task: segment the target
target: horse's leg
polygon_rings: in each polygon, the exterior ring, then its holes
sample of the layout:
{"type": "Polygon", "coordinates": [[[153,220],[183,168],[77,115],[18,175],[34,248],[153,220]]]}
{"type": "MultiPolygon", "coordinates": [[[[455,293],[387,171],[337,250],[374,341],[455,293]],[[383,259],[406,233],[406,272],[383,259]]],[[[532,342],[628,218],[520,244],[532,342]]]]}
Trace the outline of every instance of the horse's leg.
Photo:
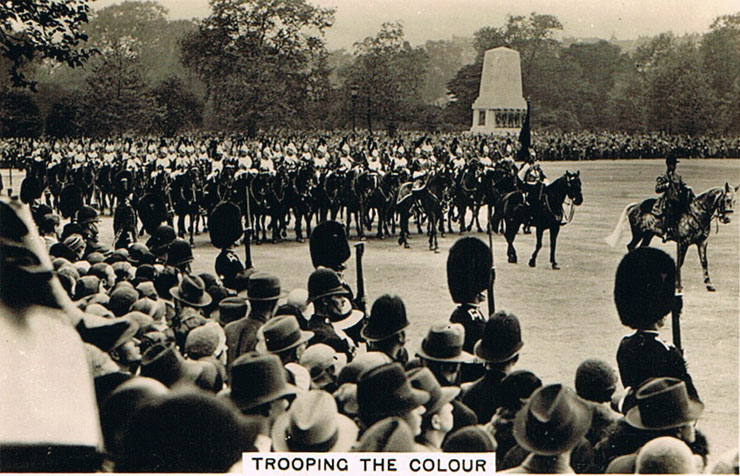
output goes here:
{"type": "Polygon", "coordinates": [[[195,221],[193,212],[189,215],[190,220],[189,227],[189,240],[191,247],[194,243],[194,221],[195,221]]]}
{"type": "Polygon", "coordinates": [[[704,279],[704,282],[708,291],[712,292],[716,291],[715,286],[711,282],[708,270],[707,249],[707,239],[697,243],[696,244],[700,260],[702,267],[704,279]]]}
{"type": "Polygon", "coordinates": [[[555,224],[550,230],[550,260],[552,269],[556,270],[560,269],[555,259],[557,237],[559,233],[559,226],[555,224]]]}
{"type": "Polygon", "coordinates": [[[183,237],[185,233],[185,215],[178,215],[177,225],[178,229],[178,236],[183,237]]]}
{"type": "Polygon", "coordinates": [[[474,217],[477,230],[480,234],[483,230],[480,223],[479,217],[481,205],[477,203],[473,206],[474,212],[474,217]]]}
{"type": "Polygon", "coordinates": [[[519,228],[520,224],[512,219],[506,219],[506,225],[505,236],[507,243],[507,250],[508,262],[511,263],[516,264],[518,260],[515,248],[513,243],[517,232],[519,228]]]}
{"type": "Polygon", "coordinates": [[[685,258],[688,248],[688,244],[685,244],[680,241],[677,244],[676,272],[676,276],[675,289],[677,293],[682,293],[681,270],[683,263],[684,265],[685,258]]]}
{"type": "Polygon", "coordinates": [[[536,267],[536,258],[538,253],[542,246],[542,239],[544,231],[544,227],[536,226],[536,245],[533,253],[528,263],[530,267],[536,267]]]}
{"type": "Polygon", "coordinates": [[[459,233],[464,234],[466,230],[465,216],[467,211],[467,207],[463,202],[459,202],[457,206],[459,215],[458,219],[459,221],[459,233]]]}

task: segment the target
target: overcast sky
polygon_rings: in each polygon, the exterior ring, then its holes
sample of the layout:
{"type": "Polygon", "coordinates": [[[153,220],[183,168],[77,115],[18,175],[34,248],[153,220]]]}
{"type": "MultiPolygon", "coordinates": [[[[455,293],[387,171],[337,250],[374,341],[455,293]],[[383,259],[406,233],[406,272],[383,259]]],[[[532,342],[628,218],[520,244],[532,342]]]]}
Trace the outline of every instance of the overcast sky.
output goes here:
{"type": "MultiPolygon", "coordinates": [[[[478,29],[484,26],[502,26],[507,14],[527,15],[532,12],[556,15],[564,25],[563,36],[583,38],[596,37],[608,39],[613,35],[622,40],[671,31],[678,35],[686,33],[701,33],[707,31],[713,19],[720,15],[736,13],[740,10],[739,0],[501,0],[310,0],[311,4],[336,8],[336,22],[326,35],[328,49],[350,48],[354,42],[376,33],[383,22],[401,20],[408,40],[414,45],[420,45],[429,40],[451,39],[453,35],[470,37],[478,29]]],[[[168,9],[172,19],[204,17],[209,14],[208,0],[157,0],[168,9]]],[[[92,5],[96,10],[120,2],[119,0],[97,0],[92,5]]]]}

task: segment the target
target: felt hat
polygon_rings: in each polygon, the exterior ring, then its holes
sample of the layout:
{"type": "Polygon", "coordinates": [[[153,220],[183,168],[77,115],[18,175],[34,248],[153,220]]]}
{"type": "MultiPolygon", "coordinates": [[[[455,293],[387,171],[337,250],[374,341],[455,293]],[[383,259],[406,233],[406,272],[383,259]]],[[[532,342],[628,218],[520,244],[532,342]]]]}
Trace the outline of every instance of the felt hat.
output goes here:
{"type": "Polygon", "coordinates": [[[521,336],[521,330],[518,318],[513,314],[508,313],[504,311],[498,311],[488,319],[485,325],[482,338],[477,342],[474,348],[475,355],[481,359],[492,362],[503,362],[510,359],[516,355],[523,346],[523,342],[521,336]]]}
{"type": "Polygon", "coordinates": [[[450,434],[445,440],[442,446],[443,452],[450,453],[477,453],[494,452],[497,448],[497,443],[491,434],[482,425],[471,425],[459,429],[450,434]]]}
{"type": "Polygon", "coordinates": [[[662,430],[679,427],[691,423],[700,417],[704,408],[703,404],[690,398],[687,391],[686,383],[678,379],[666,377],[652,379],[641,385],[635,393],[635,406],[629,409],[625,416],[625,421],[632,427],[647,430],[662,430]]]}
{"type": "Polygon", "coordinates": [[[407,423],[402,418],[396,417],[388,417],[375,423],[366,430],[355,447],[354,451],[359,452],[387,452],[408,453],[415,452],[416,448],[413,434],[407,423]]]}
{"type": "Polygon", "coordinates": [[[475,358],[470,354],[462,350],[465,333],[464,327],[460,324],[454,323],[446,323],[432,326],[426,336],[421,343],[421,347],[417,353],[422,359],[444,362],[472,362],[475,358]]]}
{"type": "Polygon", "coordinates": [[[219,322],[224,326],[229,323],[242,318],[246,317],[248,310],[248,302],[244,298],[236,296],[231,296],[220,300],[218,304],[218,309],[211,313],[211,318],[219,322]]]}
{"type": "Polygon", "coordinates": [[[231,370],[231,389],[230,398],[243,411],[248,411],[260,405],[282,398],[294,397],[298,389],[292,385],[288,384],[286,372],[279,358],[273,354],[262,354],[255,352],[249,352],[239,357],[233,362],[231,370]]]}
{"type": "Polygon", "coordinates": [[[185,360],[174,345],[156,344],[148,348],[142,357],[141,368],[141,375],[145,377],[151,377],[161,382],[170,388],[179,383],[195,383],[202,371],[202,366],[195,362],[189,360],[185,360]]]}
{"type": "Polygon", "coordinates": [[[127,286],[121,286],[115,290],[110,294],[110,298],[108,306],[111,311],[117,316],[122,316],[130,311],[131,306],[139,299],[139,293],[134,289],[127,286]]]}
{"type": "Polygon", "coordinates": [[[441,387],[433,373],[427,367],[418,367],[407,372],[407,376],[412,387],[416,389],[425,391],[429,393],[430,397],[429,401],[425,404],[426,414],[431,415],[437,413],[445,405],[450,402],[459,395],[461,389],[459,387],[449,386],[441,387]]]}
{"type": "Polygon", "coordinates": [[[169,246],[167,252],[167,258],[166,263],[167,265],[176,267],[193,261],[192,249],[190,245],[186,240],[177,237],[169,246]]]}
{"type": "Polygon", "coordinates": [[[391,363],[392,359],[385,353],[376,351],[359,353],[353,358],[351,362],[346,365],[340,370],[338,378],[338,384],[352,383],[356,384],[363,373],[385,364],[391,363]]]}
{"type": "Polygon", "coordinates": [[[376,299],[372,306],[370,314],[361,332],[362,337],[369,341],[380,341],[399,333],[409,326],[409,322],[407,318],[405,306],[402,299],[398,296],[385,294],[376,299]]]}
{"type": "Polygon", "coordinates": [[[170,293],[173,298],[189,306],[198,308],[207,306],[211,303],[212,299],[210,295],[206,293],[203,281],[197,276],[185,274],[179,285],[170,289],[170,293]]]}
{"type": "Polygon", "coordinates": [[[128,246],[128,259],[132,264],[137,265],[141,264],[141,261],[145,254],[150,252],[148,248],[144,243],[135,242],[128,246]]]}
{"type": "Polygon", "coordinates": [[[334,295],[349,295],[349,291],[342,284],[337,273],[331,269],[323,267],[319,267],[309,277],[307,288],[308,288],[308,301],[313,302],[323,297],[334,295]]]}
{"type": "Polygon", "coordinates": [[[280,315],[272,318],[265,323],[261,328],[264,339],[257,343],[257,350],[262,353],[269,352],[277,354],[293,348],[309,340],[314,336],[314,332],[306,331],[302,331],[295,316],[289,315],[280,315]]]}
{"type": "Polygon", "coordinates": [[[501,381],[498,388],[497,401],[501,407],[512,410],[517,410],[522,407],[524,402],[531,396],[534,391],[542,386],[542,381],[533,373],[527,370],[519,369],[507,374],[501,381]]]}
{"type": "Polygon", "coordinates": [[[159,397],[154,403],[144,406],[133,418],[123,441],[123,454],[116,466],[117,471],[127,472],[210,473],[225,473],[236,463],[240,461],[244,452],[253,451],[253,445],[260,428],[260,420],[243,416],[227,402],[207,392],[189,388],[159,397]]]}
{"type": "Polygon", "coordinates": [[[431,395],[426,391],[414,389],[409,383],[408,379],[401,365],[397,363],[390,363],[368,371],[361,375],[357,385],[357,397],[359,408],[358,414],[364,423],[371,424],[385,417],[402,414],[423,405],[429,401],[431,395]]]}
{"type": "Polygon", "coordinates": [[[348,452],[356,441],[359,430],[355,423],[349,418],[339,413],[334,398],[327,392],[320,390],[311,390],[297,397],[288,411],[277,418],[272,429],[272,439],[274,451],[305,452],[348,452]]]}
{"type": "Polygon", "coordinates": [[[83,205],[77,213],[77,217],[76,222],[79,224],[85,224],[95,222],[100,222],[97,211],[91,206],[83,205]]]}
{"type": "Polygon", "coordinates": [[[149,250],[156,254],[162,253],[172,243],[177,239],[177,235],[173,227],[165,224],[161,224],[156,228],[154,232],[146,243],[149,250]]]}
{"type": "Polygon", "coordinates": [[[135,336],[138,330],[138,324],[133,320],[126,318],[116,318],[112,319],[86,313],[82,313],[82,318],[76,327],[82,341],[93,345],[106,352],[108,352],[115,349],[135,336]]]}
{"type": "Polygon", "coordinates": [[[318,343],[310,346],[306,349],[300,359],[300,365],[307,369],[314,384],[322,388],[335,380],[337,374],[341,373],[341,368],[346,365],[346,355],[343,353],[339,353],[331,347],[322,343],[318,343]],[[333,368],[330,372],[328,371],[333,368]]]}
{"type": "Polygon", "coordinates": [[[592,413],[591,407],[578,397],[573,390],[560,384],[542,387],[535,391],[525,405],[516,415],[513,428],[513,434],[518,444],[526,450],[539,455],[556,455],[574,448],[589,429],[591,423],[592,413]]]}
{"type": "Polygon", "coordinates": [[[610,364],[598,359],[588,359],[580,363],[576,371],[575,384],[575,388],[579,396],[584,399],[596,402],[609,402],[616,389],[618,378],[616,371],[610,364]]]}
{"type": "Polygon", "coordinates": [[[275,300],[285,296],[281,291],[280,279],[276,276],[265,272],[258,272],[253,273],[249,278],[247,289],[247,299],[258,301],[275,300]]]}
{"type": "Polygon", "coordinates": [[[219,348],[224,346],[226,342],[226,337],[222,327],[217,323],[212,321],[193,329],[188,333],[185,342],[185,350],[188,357],[194,359],[199,359],[203,357],[207,357],[213,355],[219,348]]]}

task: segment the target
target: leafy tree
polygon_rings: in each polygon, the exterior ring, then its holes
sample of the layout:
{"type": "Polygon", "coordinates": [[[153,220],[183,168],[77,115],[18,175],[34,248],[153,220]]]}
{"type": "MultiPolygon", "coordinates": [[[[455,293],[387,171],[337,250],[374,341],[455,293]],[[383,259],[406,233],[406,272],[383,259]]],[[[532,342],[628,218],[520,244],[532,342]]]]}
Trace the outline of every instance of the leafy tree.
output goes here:
{"type": "Polygon", "coordinates": [[[429,59],[421,93],[422,99],[428,105],[447,95],[447,82],[454,78],[456,72],[468,62],[472,60],[475,53],[471,44],[454,40],[450,41],[427,41],[423,47],[429,59]]]}
{"type": "Polygon", "coordinates": [[[153,89],[152,94],[156,108],[154,113],[153,124],[154,129],[161,134],[170,137],[185,129],[199,127],[202,122],[202,113],[203,105],[194,93],[188,90],[183,82],[177,76],[173,76],[161,82],[153,89]]]}
{"type": "Polygon", "coordinates": [[[703,35],[699,49],[704,70],[708,77],[710,85],[719,101],[718,108],[716,112],[717,126],[720,131],[740,133],[740,88],[740,12],[732,15],[721,16],[714,20],[710,27],[710,31],[703,35]]]}
{"type": "Polygon", "coordinates": [[[43,131],[43,120],[39,109],[32,96],[28,93],[16,91],[10,91],[0,95],[0,137],[39,137],[43,131]]]}
{"type": "Polygon", "coordinates": [[[9,73],[14,86],[35,88],[35,82],[28,79],[23,70],[24,66],[36,59],[51,59],[74,67],[82,65],[89,55],[90,51],[78,48],[79,44],[88,38],[81,30],[81,26],[88,21],[89,6],[87,0],[13,0],[0,3],[0,53],[11,62],[9,73]]]}
{"type": "Polygon", "coordinates": [[[82,124],[83,112],[81,108],[81,101],[78,94],[70,94],[62,97],[52,104],[45,122],[45,134],[54,137],[74,137],[82,135],[84,131],[82,124]]]}
{"type": "Polygon", "coordinates": [[[404,36],[403,27],[400,22],[382,24],[377,35],[355,43],[355,60],[346,77],[346,84],[358,87],[358,104],[363,106],[368,129],[372,130],[372,126],[375,121],[381,121],[389,131],[393,131],[400,123],[412,119],[414,107],[422,103],[421,94],[428,57],[422,48],[412,48],[404,36]]]}
{"type": "Polygon", "coordinates": [[[212,14],[203,21],[196,32],[186,35],[181,44],[182,61],[206,84],[207,93],[216,126],[234,130],[246,129],[248,135],[254,136],[260,126],[276,125],[281,126],[297,124],[305,111],[311,76],[320,65],[320,60],[325,50],[323,32],[333,24],[334,10],[315,7],[303,0],[211,0],[212,14]]]}

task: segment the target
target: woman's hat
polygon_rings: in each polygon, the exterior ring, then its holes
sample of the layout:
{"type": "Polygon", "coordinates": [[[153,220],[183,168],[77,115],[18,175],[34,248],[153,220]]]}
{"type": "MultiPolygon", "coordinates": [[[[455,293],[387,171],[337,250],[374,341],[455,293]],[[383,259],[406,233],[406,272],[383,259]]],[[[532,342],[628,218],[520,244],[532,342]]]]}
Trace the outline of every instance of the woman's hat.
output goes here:
{"type": "Polygon", "coordinates": [[[510,314],[504,311],[498,311],[488,319],[485,325],[482,338],[476,344],[474,348],[474,352],[477,357],[490,362],[503,362],[508,360],[515,356],[523,346],[523,342],[521,338],[521,330],[518,318],[514,314],[510,314]]]}
{"type": "Polygon", "coordinates": [[[263,353],[270,352],[276,354],[286,351],[306,342],[314,336],[314,332],[306,331],[302,331],[295,316],[289,315],[280,315],[272,318],[265,323],[261,328],[264,339],[257,344],[257,350],[263,353]]]}
{"type": "Polygon", "coordinates": [[[646,430],[661,430],[679,427],[695,421],[703,413],[704,405],[700,402],[690,399],[685,382],[676,378],[662,377],[652,379],[640,386],[635,394],[636,405],[628,410],[625,416],[626,422],[633,427],[646,430]]]}
{"type": "Polygon", "coordinates": [[[464,328],[461,324],[453,323],[455,324],[448,323],[440,325],[436,325],[431,328],[422,342],[421,347],[417,354],[424,359],[443,362],[472,362],[475,358],[470,354],[462,350],[465,334],[464,328]]]}
{"type": "Polygon", "coordinates": [[[248,352],[235,360],[232,365],[231,372],[231,390],[230,397],[242,411],[248,411],[260,405],[282,398],[296,396],[297,388],[292,385],[288,384],[286,372],[279,358],[273,354],[262,354],[255,352],[248,352]]]}
{"type": "Polygon", "coordinates": [[[208,306],[212,300],[211,296],[206,293],[204,283],[200,277],[186,274],[183,278],[179,285],[170,289],[170,293],[175,300],[178,300],[189,306],[199,308],[208,306]]]}
{"type": "Polygon", "coordinates": [[[578,397],[573,390],[560,384],[542,387],[535,392],[520,411],[516,415],[513,428],[513,435],[521,447],[533,453],[543,455],[557,455],[574,448],[589,429],[591,423],[592,413],[591,407],[578,397]]]}
{"type": "Polygon", "coordinates": [[[348,452],[356,441],[359,429],[351,419],[339,413],[334,398],[327,392],[320,390],[312,390],[297,397],[288,411],[277,418],[272,429],[272,439],[274,451],[305,452],[348,452]]]}

